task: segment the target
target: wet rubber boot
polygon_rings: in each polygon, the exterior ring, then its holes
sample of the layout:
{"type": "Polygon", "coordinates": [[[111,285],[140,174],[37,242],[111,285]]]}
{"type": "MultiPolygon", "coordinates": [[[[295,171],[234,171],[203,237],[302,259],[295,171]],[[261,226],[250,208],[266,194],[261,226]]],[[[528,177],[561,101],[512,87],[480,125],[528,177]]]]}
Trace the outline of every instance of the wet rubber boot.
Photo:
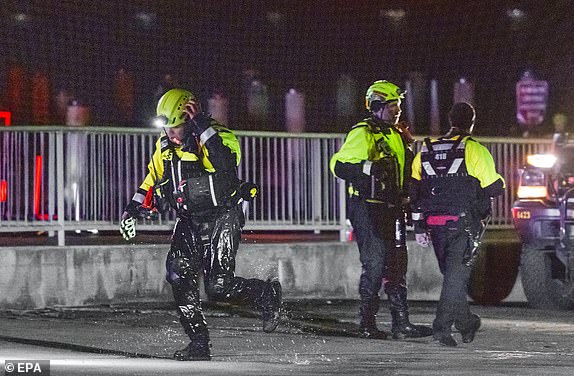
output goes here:
{"type": "Polygon", "coordinates": [[[184,330],[190,339],[190,343],[184,348],[175,352],[174,357],[175,360],[184,361],[207,361],[211,360],[209,330],[208,332],[207,326],[202,326],[198,327],[184,320],[181,320],[184,325],[184,330]]]}
{"type": "Polygon", "coordinates": [[[451,347],[455,347],[459,344],[457,342],[451,334],[446,334],[433,338],[438,341],[441,346],[451,347]]]}
{"type": "Polygon", "coordinates": [[[261,306],[263,325],[263,331],[267,333],[273,332],[277,327],[280,321],[280,313],[282,302],[282,288],[279,281],[267,281],[263,293],[261,301],[261,306]]]}
{"type": "Polygon", "coordinates": [[[376,325],[376,314],[379,308],[379,299],[378,297],[374,299],[362,299],[359,309],[360,324],[359,325],[359,335],[361,338],[383,340],[387,339],[387,333],[378,329],[376,325]]]}
{"type": "Polygon", "coordinates": [[[433,334],[432,328],[427,326],[412,324],[409,319],[408,305],[406,298],[406,293],[397,293],[388,294],[392,319],[391,330],[393,339],[417,338],[429,336],[433,334]]]}
{"type": "Polygon", "coordinates": [[[191,340],[189,344],[184,348],[175,352],[174,359],[180,361],[207,361],[211,360],[210,348],[210,344],[208,339],[203,339],[197,340],[191,340]]]}
{"type": "Polygon", "coordinates": [[[467,328],[463,328],[460,324],[455,321],[455,327],[460,331],[462,338],[462,343],[471,343],[474,339],[476,333],[481,326],[481,321],[480,316],[476,314],[472,314],[473,319],[471,325],[467,328]]]}

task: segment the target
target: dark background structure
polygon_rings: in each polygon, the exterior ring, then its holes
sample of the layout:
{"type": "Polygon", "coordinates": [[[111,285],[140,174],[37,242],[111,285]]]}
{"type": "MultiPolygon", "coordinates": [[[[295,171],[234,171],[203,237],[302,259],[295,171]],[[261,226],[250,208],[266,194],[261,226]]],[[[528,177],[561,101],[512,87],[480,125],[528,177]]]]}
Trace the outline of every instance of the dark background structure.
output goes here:
{"type": "MultiPolygon", "coordinates": [[[[452,102],[453,83],[462,77],[474,82],[479,134],[497,136],[520,134],[515,121],[515,84],[525,70],[531,70],[536,76],[549,82],[550,94],[547,120],[540,128],[540,133],[551,132],[550,116],[558,111],[574,117],[574,3],[570,0],[530,1],[506,0],[497,1],[397,0],[316,1],[292,0],[277,1],[123,0],[4,0],[0,12],[0,110],[11,110],[7,95],[10,68],[17,66],[23,70],[27,88],[39,73],[48,79],[51,99],[61,90],[93,107],[93,124],[145,126],[153,110],[164,76],[168,74],[181,85],[188,86],[204,99],[217,90],[230,98],[230,125],[237,129],[284,130],[284,94],[292,87],[306,93],[306,131],[340,132],[351,126],[335,116],[336,81],[343,74],[356,79],[358,91],[357,117],[361,116],[361,98],[368,84],[377,78],[402,83],[415,74],[427,81],[436,79],[439,86],[441,124],[445,127],[446,113],[452,102]],[[269,87],[272,115],[264,123],[250,124],[244,107],[245,85],[255,76],[269,87]],[[135,108],[131,119],[119,117],[113,93],[114,80],[120,68],[127,72],[134,85],[135,108]]],[[[33,120],[25,105],[13,115],[16,124],[32,124],[33,120]]],[[[417,132],[426,133],[430,127],[428,114],[422,114],[416,124],[417,132]]],[[[21,102],[31,103],[29,88],[21,102]]],[[[58,122],[52,115],[48,123],[58,122]]]]}

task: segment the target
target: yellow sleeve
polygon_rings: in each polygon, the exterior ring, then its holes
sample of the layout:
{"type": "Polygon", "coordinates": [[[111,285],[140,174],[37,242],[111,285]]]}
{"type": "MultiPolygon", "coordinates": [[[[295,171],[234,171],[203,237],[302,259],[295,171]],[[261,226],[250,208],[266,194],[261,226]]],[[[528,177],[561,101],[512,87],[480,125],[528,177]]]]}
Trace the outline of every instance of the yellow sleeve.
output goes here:
{"type": "Polygon", "coordinates": [[[154,186],[156,181],[162,177],[164,172],[164,166],[161,154],[160,138],[156,143],[155,150],[149,163],[148,164],[148,173],[143,182],[139,188],[147,192],[150,188],[154,186]]]}
{"type": "Polygon", "coordinates": [[[473,140],[468,140],[466,144],[465,153],[465,157],[467,170],[470,175],[476,178],[480,181],[481,188],[487,187],[499,179],[502,180],[504,187],[506,186],[503,177],[497,173],[493,158],[488,149],[479,143],[473,140]]]}
{"type": "Polygon", "coordinates": [[[336,176],[334,169],[337,162],[358,164],[370,159],[368,154],[369,146],[373,141],[369,142],[367,135],[366,127],[359,127],[350,131],[341,147],[332,157],[330,161],[330,168],[332,173],[336,176]]]}
{"type": "MultiPolygon", "coordinates": [[[[221,139],[224,146],[230,149],[231,153],[235,155],[235,165],[239,166],[241,159],[241,151],[239,142],[236,136],[232,131],[225,127],[216,124],[212,124],[212,127],[216,130],[218,135],[221,139]]],[[[204,145],[201,146],[203,155],[202,162],[204,166],[207,171],[214,172],[215,170],[209,158],[209,152],[208,148],[204,145]]]]}
{"type": "Polygon", "coordinates": [[[422,169],[421,158],[421,154],[419,151],[414,158],[412,164],[412,168],[411,177],[415,179],[420,181],[422,178],[422,169]]]}

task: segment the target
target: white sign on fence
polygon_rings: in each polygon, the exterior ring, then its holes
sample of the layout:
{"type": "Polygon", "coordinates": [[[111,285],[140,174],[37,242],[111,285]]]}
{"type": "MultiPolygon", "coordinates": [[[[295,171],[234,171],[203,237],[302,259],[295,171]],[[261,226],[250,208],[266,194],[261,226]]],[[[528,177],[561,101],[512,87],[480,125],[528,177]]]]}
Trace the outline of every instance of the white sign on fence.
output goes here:
{"type": "Polygon", "coordinates": [[[530,78],[526,78],[517,82],[516,89],[517,113],[517,121],[524,126],[535,126],[540,124],[543,122],[545,115],[547,106],[548,92],[548,85],[547,81],[538,80],[534,80],[530,78]]]}

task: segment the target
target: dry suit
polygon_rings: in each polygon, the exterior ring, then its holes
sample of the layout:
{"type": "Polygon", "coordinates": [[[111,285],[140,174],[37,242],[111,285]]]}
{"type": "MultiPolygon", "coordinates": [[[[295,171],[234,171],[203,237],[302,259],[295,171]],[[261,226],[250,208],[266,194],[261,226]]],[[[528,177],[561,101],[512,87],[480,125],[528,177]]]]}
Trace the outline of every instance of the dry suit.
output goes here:
{"type": "Polygon", "coordinates": [[[193,354],[209,353],[207,346],[209,340],[208,329],[201,307],[198,277],[203,272],[207,296],[214,301],[227,301],[248,304],[264,313],[271,309],[273,296],[272,283],[256,279],[247,279],[235,276],[235,258],[240,242],[241,230],[244,225],[244,215],[241,209],[242,185],[236,174],[236,168],[241,158],[238,140],[231,131],[207,116],[198,115],[193,120],[202,131],[200,136],[187,132],[184,144],[180,146],[171,143],[166,135],[162,134],[156,144],[156,149],[148,166],[149,172],[132,200],[142,204],[148,190],[153,189],[159,207],[170,207],[178,213],[166,262],[166,279],[171,284],[175,300],[178,306],[181,324],[191,340],[189,351],[193,354]]]}

